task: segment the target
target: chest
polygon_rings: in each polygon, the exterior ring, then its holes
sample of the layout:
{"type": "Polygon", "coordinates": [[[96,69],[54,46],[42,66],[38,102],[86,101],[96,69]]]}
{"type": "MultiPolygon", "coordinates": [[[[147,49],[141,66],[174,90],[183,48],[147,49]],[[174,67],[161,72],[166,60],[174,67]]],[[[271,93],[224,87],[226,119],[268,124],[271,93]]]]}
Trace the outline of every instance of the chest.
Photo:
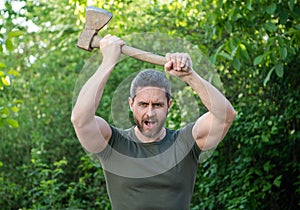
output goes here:
{"type": "Polygon", "coordinates": [[[183,209],[187,209],[193,191],[197,168],[189,158],[182,161],[177,165],[169,170],[153,176],[145,177],[138,177],[136,178],[120,176],[106,171],[106,178],[108,191],[113,204],[123,207],[118,209],[183,209]]]}

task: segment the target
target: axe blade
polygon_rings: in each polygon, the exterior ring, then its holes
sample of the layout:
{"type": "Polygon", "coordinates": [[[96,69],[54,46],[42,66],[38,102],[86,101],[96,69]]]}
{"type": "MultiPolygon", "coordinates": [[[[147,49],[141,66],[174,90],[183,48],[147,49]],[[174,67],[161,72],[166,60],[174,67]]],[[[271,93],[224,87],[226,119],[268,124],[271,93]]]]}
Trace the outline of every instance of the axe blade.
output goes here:
{"type": "Polygon", "coordinates": [[[92,29],[96,28],[98,31],[108,23],[113,16],[111,13],[103,9],[98,8],[93,6],[87,6],[86,9],[86,23],[88,23],[88,20],[91,20],[92,24],[93,23],[91,27],[93,27],[92,29]]]}
{"type": "Polygon", "coordinates": [[[111,13],[105,10],[93,6],[89,6],[87,7],[86,8],[86,22],[84,30],[81,33],[77,42],[77,47],[78,47],[85,50],[92,51],[91,42],[92,44],[93,37],[97,35],[99,30],[103,28],[110,20],[113,16],[111,13]]]}

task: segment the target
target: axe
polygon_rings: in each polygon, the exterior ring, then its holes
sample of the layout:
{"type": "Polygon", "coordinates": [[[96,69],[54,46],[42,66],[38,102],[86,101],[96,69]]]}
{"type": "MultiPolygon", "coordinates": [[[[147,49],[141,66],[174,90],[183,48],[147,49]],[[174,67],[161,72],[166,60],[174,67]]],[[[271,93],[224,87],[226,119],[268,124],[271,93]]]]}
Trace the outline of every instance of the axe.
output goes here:
{"type": "MultiPolygon", "coordinates": [[[[94,47],[95,48],[99,48],[101,37],[97,35],[99,30],[100,30],[109,22],[112,17],[111,13],[102,9],[92,6],[87,6],[86,9],[86,22],[85,27],[83,31],[80,35],[77,43],[77,47],[88,51],[92,51],[94,47]]],[[[167,61],[165,57],[148,52],[135,48],[126,45],[122,45],[121,51],[123,54],[134,58],[140,60],[150,63],[158,65],[163,66],[167,61]]]]}

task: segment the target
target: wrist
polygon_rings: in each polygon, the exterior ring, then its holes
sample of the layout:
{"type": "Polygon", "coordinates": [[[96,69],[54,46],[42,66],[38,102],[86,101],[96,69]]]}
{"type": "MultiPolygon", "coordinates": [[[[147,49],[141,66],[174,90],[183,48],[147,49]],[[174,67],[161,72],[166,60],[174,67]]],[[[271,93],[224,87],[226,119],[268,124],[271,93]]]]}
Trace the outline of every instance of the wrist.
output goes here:
{"type": "Polygon", "coordinates": [[[190,85],[191,81],[197,77],[197,73],[193,70],[190,70],[192,71],[188,74],[187,74],[180,76],[180,79],[187,84],[190,85]]]}
{"type": "Polygon", "coordinates": [[[102,72],[106,71],[104,72],[109,72],[113,70],[117,62],[115,62],[108,60],[103,60],[101,64],[102,65],[100,65],[98,70],[102,71],[102,72]]]}
{"type": "Polygon", "coordinates": [[[113,66],[113,67],[118,63],[118,59],[116,59],[112,57],[103,57],[102,64],[103,66],[107,66],[108,67],[113,66]]]}

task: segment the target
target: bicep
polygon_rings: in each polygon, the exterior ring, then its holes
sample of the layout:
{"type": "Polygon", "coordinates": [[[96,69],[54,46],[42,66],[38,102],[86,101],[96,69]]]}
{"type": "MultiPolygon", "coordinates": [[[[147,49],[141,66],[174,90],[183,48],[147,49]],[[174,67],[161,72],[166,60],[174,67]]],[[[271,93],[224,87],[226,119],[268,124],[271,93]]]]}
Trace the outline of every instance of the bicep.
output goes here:
{"type": "Polygon", "coordinates": [[[79,140],[81,144],[88,152],[95,153],[101,152],[106,146],[111,136],[112,131],[108,123],[103,119],[101,117],[95,116],[93,120],[91,120],[84,125],[80,127],[76,127],[74,124],[75,131],[79,140]]]}
{"type": "Polygon", "coordinates": [[[228,131],[229,128],[231,124],[231,122],[227,122],[219,119],[209,112],[207,112],[198,119],[195,124],[192,131],[194,139],[195,139],[198,146],[203,151],[215,148],[224,137],[228,131]]]}

